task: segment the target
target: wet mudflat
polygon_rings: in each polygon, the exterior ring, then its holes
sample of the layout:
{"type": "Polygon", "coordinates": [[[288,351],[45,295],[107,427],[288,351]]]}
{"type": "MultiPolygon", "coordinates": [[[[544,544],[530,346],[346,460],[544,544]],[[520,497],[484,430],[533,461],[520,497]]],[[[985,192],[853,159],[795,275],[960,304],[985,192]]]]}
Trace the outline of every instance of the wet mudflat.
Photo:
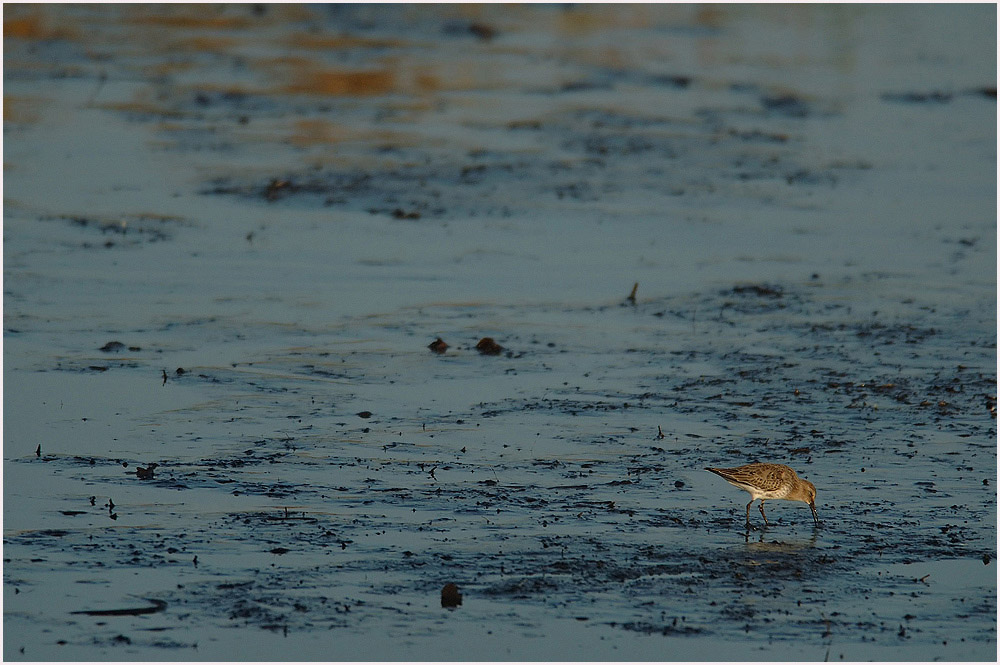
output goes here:
{"type": "Polygon", "coordinates": [[[5,6],[4,397],[4,659],[71,659],[994,660],[996,653],[996,7],[253,7],[5,6]],[[770,529],[744,530],[746,494],[702,469],[756,460],[787,463],[818,487],[819,529],[804,504],[769,502],[770,529]]]}

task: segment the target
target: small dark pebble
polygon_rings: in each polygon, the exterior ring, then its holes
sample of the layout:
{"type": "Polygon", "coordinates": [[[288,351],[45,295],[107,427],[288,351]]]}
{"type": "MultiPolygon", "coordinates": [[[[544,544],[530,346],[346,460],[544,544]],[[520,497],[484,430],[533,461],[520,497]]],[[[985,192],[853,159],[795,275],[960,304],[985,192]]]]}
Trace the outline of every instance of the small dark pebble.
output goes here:
{"type": "Polygon", "coordinates": [[[281,547],[277,547],[270,550],[270,553],[278,555],[282,555],[290,551],[289,549],[281,547]]]}
{"type": "Polygon", "coordinates": [[[884,93],[882,99],[889,102],[908,103],[946,103],[952,100],[952,94],[936,91],[930,92],[884,93]]]}
{"type": "Polygon", "coordinates": [[[498,344],[490,337],[484,337],[477,343],[475,348],[483,355],[500,355],[504,348],[498,344]]]}
{"type": "Polygon", "coordinates": [[[792,95],[780,95],[778,96],[765,96],[760,99],[761,104],[764,110],[771,113],[791,117],[803,118],[808,116],[811,110],[807,102],[799,98],[792,95]]]}
{"type": "Polygon", "coordinates": [[[462,604],[462,594],[459,593],[458,588],[454,583],[448,583],[443,588],[441,592],[441,606],[447,608],[456,607],[462,604]]]}
{"type": "Polygon", "coordinates": [[[497,34],[496,28],[480,23],[472,23],[469,27],[469,32],[481,40],[488,41],[493,39],[497,34]]]}
{"type": "Polygon", "coordinates": [[[126,345],[118,341],[111,341],[102,346],[99,350],[107,353],[116,352],[120,352],[126,349],[126,345]]]}
{"type": "Polygon", "coordinates": [[[291,189],[293,186],[290,181],[278,179],[273,179],[267,186],[264,193],[265,198],[270,201],[276,200],[280,197],[282,192],[285,190],[291,189]]]}
{"type": "Polygon", "coordinates": [[[372,412],[368,411],[362,411],[355,414],[358,416],[364,419],[368,419],[369,418],[373,415],[372,412]]]}
{"type": "Polygon", "coordinates": [[[175,374],[179,376],[184,374],[188,372],[184,369],[180,367],[179,367],[175,370],[175,374]]]}
{"type": "Polygon", "coordinates": [[[395,219],[420,219],[421,215],[419,212],[413,211],[408,212],[398,208],[393,210],[392,214],[395,219]]]}
{"type": "Polygon", "coordinates": [[[751,294],[763,297],[774,297],[779,298],[783,295],[781,289],[765,285],[750,285],[742,286],[738,285],[732,289],[733,293],[740,294],[751,294]]]}
{"type": "Polygon", "coordinates": [[[685,486],[684,482],[680,481],[676,481],[673,485],[677,488],[681,488],[685,486]]]}
{"type": "Polygon", "coordinates": [[[685,88],[689,86],[692,80],[690,77],[682,75],[661,75],[652,77],[652,81],[657,84],[669,86],[677,88],[685,88]]]}

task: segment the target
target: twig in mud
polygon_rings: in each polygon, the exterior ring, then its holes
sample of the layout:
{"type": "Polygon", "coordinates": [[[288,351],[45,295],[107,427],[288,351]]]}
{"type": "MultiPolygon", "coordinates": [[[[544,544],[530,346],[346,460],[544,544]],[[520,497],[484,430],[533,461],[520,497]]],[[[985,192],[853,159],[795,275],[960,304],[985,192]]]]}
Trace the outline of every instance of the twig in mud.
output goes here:
{"type": "Polygon", "coordinates": [[[97,86],[83,108],[92,108],[93,105],[97,97],[101,91],[107,80],[107,73],[103,71],[99,74],[97,86]]]}
{"type": "Polygon", "coordinates": [[[629,301],[633,306],[636,302],[636,296],[637,290],[639,283],[635,282],[633,286],[629,296],[627,297],[627,301],[629,301]]]}

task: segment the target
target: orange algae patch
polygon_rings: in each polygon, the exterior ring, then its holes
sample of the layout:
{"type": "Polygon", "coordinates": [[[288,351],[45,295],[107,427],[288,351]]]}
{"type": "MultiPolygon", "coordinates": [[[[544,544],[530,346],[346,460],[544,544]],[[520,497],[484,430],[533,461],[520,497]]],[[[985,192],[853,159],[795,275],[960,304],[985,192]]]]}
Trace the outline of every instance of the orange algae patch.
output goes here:
{"type": "Polygon", "coordinates": [[[41,20],[36,16],[28,16],[21,18],[17,18],[4,21],[3,26],[3,37],[8,38],[37,39],[44,34],[42,29],[41,20]]]}
{"type": "Polygon", "coordinates": [[[292,81],[282,88],[286,93],[349,96],[367,96],[385,94],[393,90],[396,78],[391,71],[354,71],[320,70],[318,71],[299,71],[294,73],[292,81]]]}
{"type": "Polygon", "coordinates": [[[48,26],[41,16],[34,14],[9,18],[3,22],[3,38],[17,38],[31,40],[56,39],[66,39],[75,37],[76,33],[72,30],[64,27],[56,27],[48,26]]]}
{"type": "Polygon", "coordinates": [[[20,124],[29,124],[37,121],[40,115],[39,110],[42,105],[47,102],[43,99],[27,97],[18,97],[6,95],[3,98],[3,119],[4,123],[20,124]]]}

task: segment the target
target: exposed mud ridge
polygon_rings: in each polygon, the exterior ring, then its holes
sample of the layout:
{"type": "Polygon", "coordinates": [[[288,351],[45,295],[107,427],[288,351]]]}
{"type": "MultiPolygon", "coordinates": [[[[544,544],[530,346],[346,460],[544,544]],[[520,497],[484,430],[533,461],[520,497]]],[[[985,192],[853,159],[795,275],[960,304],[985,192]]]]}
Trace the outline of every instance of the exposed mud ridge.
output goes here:
{"type": "MultiPolygon", "coordinates": [[[[374,348],[339,353],[335,339],[320,349],[283,350],[231,368],[206,368],[170,378],[178,390],[224,373],[217,389],[241,394],[237,403],[217,403],[213,419],[236,424],[286,420],[283,435],[230,442],[225,434],[197,436],[198,445],[230,452],[214,457],[162,454],[152,478],[138,479],[129,460],[50,456],[23,460],[95,486],[112,499],[115,524],[152,519],[151,528],[110,527],[108,506],[63,500],[61,508],[77,510],[78,527],[8,536],[9,551],[31,550],[38,566],[65,560],[73,569],[140,568],[178,571],[182,585],[143,590],[168,604],[165,615],[178,629],[190,621],[291,633],[362,627],[390,614],[403,622],[431,617],[441,584],[453,580],[465,596],[462,613],[489,599],[510,609],[537,607],[582,622],[649,634],[736,639],[761,631],[772,640],[812,638],[821,646],[833,635],[885,645],[948,635],[970,617],[995,611],[992,594],[942,599],[930,582],[892,572],[928,561],[961,561],[990,569],[996,556],[993,526],[981,516],[995,510],[995,417],[990,410],[993,346],[987,320],[913,302],[895,304],[892,317],[856,316],[829,298],[843,287],[810,280],[802,284],[739,286],[711,293],[593,307],[489,307],[493,321],[517,331],[501,339],[519,355],[497,359],[480,356],[469,345],[440,357],[426,349],[427,330],[462,329],[475,307],[427,307],[374,348]],[[819,487],[820,529],[797,503],[771,508],[771,529],[743,532],[743,493],[705,477],[704,464],[753,459],[788,461],[819,487]],[[376,404],[367,420],[354,412],[386,384],[420,386],[443,399],[437,407],[376,404]],[[487,401],[448,392],[447,383],[485,372],[499,380],[521,377],[513,396],[487,401]],[[267,499],[275,507],[184,516],[186,492],[224,493],[236,501],[267,499]],[[132,506],[119,497],[137,483],[158,493],[164,502],[132,506]],[[627,333],[613,341],[579,332],[611,322],[627,333]],[[873,608],[894,607],[899,597],[909,609],[895,613],[873,608]],[[749,329],[767,346],[741,342],[749,329]],[[939,369],[916,371],[912,357],[939,369]],[[318,372],[319,366],[345,366],[342,372],[318,372]],[[179,518],[189,522],[181,531],[168,525],[179,518]],[[351,371],[356,362],[374,371],[351,371]]],[[[154,359],[144,367],[111,368],[160,381],[154,359]]],[[[995,633],[961,630],[965,640],[993,640],[995,633]]],[[[386,329],[385,321],[368,319],[345,327],[386,329]]],[[[114,641],[117,629],[108,626],[94,639],[114,641]]]]}
{"type": "MultiPolygon", "coordinates": [[[[234,182],[228,175],[209,184],[202,193],[235,195],[270,203],[293,202],[310,207],[324,206],[388,216],[399,220],[450,219],[473,217],[519,217],[532,211],[511,201],[509,194],[513,188],[521,193],[520,201],[533,206],[561,201],[595,202],[639,191],[656,197],[667,191],[671,195],[713,196],[749,181],[789,186],[831,186],[858,167],[840,162],[821,166],[798,162],[797,150],[784,147],[790,137],[741,130],[716,115],[701,118],[698,126],[686,120],[627,115],[622,112],[589,110],[546,115],[544,119],[511,122],[506,131],[531,133],[531,151],[504,152],[499,150],[471,150],[456,161],[455,151],[405,145],[384,145],[373,165],[360,173],[356,167],[341,171],[325,169],[268,174],[253,182],[234,182]]],[[[757,195],[764,200],[775,194],[766,187],[757,195]]]]}

